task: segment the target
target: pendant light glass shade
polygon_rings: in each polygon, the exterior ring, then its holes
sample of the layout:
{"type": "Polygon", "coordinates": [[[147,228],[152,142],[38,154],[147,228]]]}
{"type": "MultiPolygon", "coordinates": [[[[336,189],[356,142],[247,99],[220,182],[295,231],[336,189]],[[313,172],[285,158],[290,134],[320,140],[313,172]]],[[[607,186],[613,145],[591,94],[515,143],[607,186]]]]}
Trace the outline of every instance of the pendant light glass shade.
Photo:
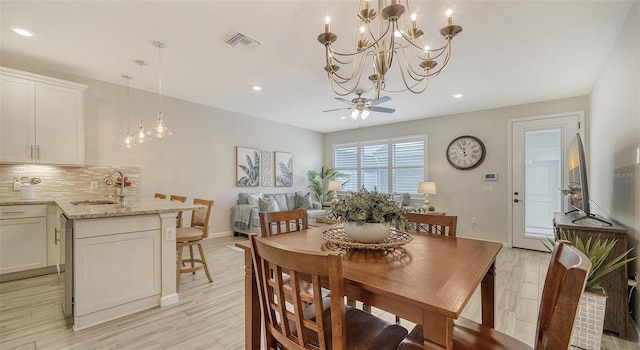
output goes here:
{"type": "Polygon", "coordinates": [[[130,94],[129,81],[134,78],[131,78],[133,77],[127,75],[123,75],[123,78],[125,78],[127,82],[127,129],[126,134],[124,139],[121,143],[121,145],[129,149],[133,147],[137,144],[135,140],[130,134],[129,123],[130,125],[130,94]]]}
{"type": "Polygon", "coordinates": [[[161,71],[162,73],[161,60],[161,52],[165,45],[164,43],[155,40],[152,44],[158,48],[159,56],[159,80],[158,78],[159,86],[158,92],[159,100],[159,110],[156,124],[148,133],[152,136],[158,138],[162,138],[173,135],[169,128],[165,124],[163,119],[162,106],[162,78],[161,71]]]}
{"type": "Polygon", "coordinates": [[[135,136],[135,141],[139,144],[147,143],[151,141],[152,140],[147,134],[143,126],[143,122],[144,121],[140,120],[139,129],[136,135],[135,136]]]}
{"type": "MultiPolygon", "coordinates": [[[[142,120],[140,120],[138,132],[132,136],[134,140],[137,144],[141,144],[150,142],[151,138],[147,136],[147,131],[144,129],[142,120]]],[[[140,67],[140,80],[142,83],[142,68],[148,64],[145,61],[141,60],[137,60],[133,61],[140,67]]]]}

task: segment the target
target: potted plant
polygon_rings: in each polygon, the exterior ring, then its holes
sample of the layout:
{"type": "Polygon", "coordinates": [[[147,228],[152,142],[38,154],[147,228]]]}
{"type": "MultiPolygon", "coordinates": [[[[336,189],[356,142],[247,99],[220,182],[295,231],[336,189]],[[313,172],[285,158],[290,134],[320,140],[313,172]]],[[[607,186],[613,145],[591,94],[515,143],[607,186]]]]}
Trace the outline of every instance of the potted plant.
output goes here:
{"type": "MultiPolygon", "coordinates": [[[[588,238],[586,242],[574,233],[565,231],[560,231],[560,239],[569,241],[574,247],[582,252],[590,259],[592,266],[588,274],[584,292],[581,298],[573,329],[571,345],[584,349],[600,349],[605,313],[607,295],[605,290],[599,284],[599,279],[637,258],[625,258],[632,248],[605,263],[605,261],[616,244],[618,240],[603,240],[599,237],[594,239],[588,238]]],[[[548,238],[551,246],[543,243],[548,250],[552,251],[554,240],[548,238]]]]}
{"type": "MultiPolygon", "coordinates": [[[[335,194],[334,191],[327,191],[327,185],[329,180],[344,179],[349,177],[350,175],[338,172],[335,168],[331,168],[323,166],[322,167],[320,172],[313,170],[307,171],[307,176],[310,183],[308,187],[317,197],[320,202],[323,203],[330,202],[335,194]]],[[[349,180],[348,180],[344,182],[343,181],[342,185],[346,184],[349,180]]]]}
{"type": "Polygon", "coordinates": [[[400,224],[405,221],[404,216],[405,210],[398,203],[394,201],[391,195],[378,193],[377,190],[369,191],[363,187],[358,192],[350,194],[340,199],[333,205],[329,211],[330,217],[337,219],[344,224],[344,230],[347,235],[356,242],[369,243],[374,243],[382,241],[387,237],[390,231],[390,225],[394,223],[400,224]]]}

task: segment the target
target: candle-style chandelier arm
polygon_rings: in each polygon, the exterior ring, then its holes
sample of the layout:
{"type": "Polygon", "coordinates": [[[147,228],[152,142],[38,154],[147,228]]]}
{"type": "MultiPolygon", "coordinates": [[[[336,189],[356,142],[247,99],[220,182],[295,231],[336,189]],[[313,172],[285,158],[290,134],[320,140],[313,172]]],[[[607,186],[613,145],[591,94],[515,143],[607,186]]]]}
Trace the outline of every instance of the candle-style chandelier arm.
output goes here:
{"type": "Polygon", "coordinates": [[[349,76],[343,76],[337,72],[343,67],[332,64],[335,60],[327,49],[326,60],[327,64],[324,69],[326,70],[330,79],[334,80],[334,78],[341,83],[344,83],[353,79],[357,76],[359,77],[363,69],[366,58],[362,57],[356,63],[354,60],[354,66],[352,71],[349,76]]]}

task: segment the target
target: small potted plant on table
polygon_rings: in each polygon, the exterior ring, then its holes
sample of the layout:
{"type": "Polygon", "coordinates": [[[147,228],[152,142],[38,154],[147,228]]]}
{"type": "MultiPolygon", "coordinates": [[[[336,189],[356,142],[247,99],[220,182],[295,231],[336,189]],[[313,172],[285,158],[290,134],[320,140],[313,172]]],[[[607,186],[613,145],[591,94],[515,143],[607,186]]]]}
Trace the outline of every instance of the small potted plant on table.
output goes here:
{"type": "Polygon", "coordinates": [[[330,217],[337,219],[344,224],[344,231],[353,241],[364,243],[375,243],[380,242],[387,238],[390,232],[390,225],[397,223],[403,223],[405,220],[403,215],[405,211],[390,195],[378,193],[377,190],[369,191],[363,187],[357,192],[346,196],[338,200],[329,211],[330,217]]]}

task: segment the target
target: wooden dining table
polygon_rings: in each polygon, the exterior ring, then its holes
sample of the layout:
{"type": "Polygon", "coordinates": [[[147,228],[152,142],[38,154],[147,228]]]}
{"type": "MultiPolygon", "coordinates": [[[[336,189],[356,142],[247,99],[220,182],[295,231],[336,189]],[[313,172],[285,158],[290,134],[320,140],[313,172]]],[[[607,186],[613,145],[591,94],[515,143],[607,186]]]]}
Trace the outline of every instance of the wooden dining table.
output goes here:
{"type": "MultiPolygon", "coordinates": [[[[495,261],[502,243],[459,237],[455,238],[430,234],[413,235],[412,241],[398,248],[387,250],[343,249],[343,270],[347,297],[381,309],[423,326],[424,349],[453,349],[453,320],[457,319],[477,287],[481,285],[482,324],[494,328],[494,315],[495,261]]],[[[237,242],[236,246],[245,250],[245,349],[260,349],[260,309],[249,241],[237,242]]],[[[341,249],[323,240],[322,233],[327,227],[317,227],[301,231],[275,235],[268,239],[287,247],[315,252],[341,249]]]]}

